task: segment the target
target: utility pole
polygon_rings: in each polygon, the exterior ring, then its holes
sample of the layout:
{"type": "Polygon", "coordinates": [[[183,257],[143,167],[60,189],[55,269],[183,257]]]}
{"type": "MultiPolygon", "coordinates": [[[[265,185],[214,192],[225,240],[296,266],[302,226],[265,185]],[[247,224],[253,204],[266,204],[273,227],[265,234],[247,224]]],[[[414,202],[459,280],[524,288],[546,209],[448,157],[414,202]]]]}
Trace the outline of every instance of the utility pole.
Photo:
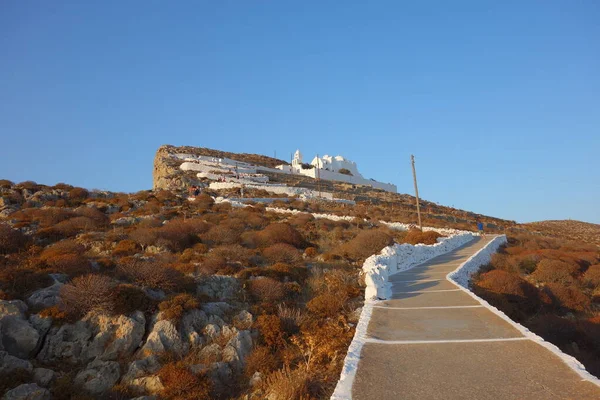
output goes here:
{"type": "Polygon", "coordinates": [[[321,197],[321,191],[320,172],[320,161],[318,153],[317,155],[317,166],[316,164],[317,172],[317,178],[318,190],[319,196],[318,194],[319,200],[321,197]]]}
{"type": "Polygon", "coordinates": [[[418,189],[416,173],[414,155],[411,155],[411,160],[413,176],[415,190],[416,198],[416,202],[418,218],[419,227],[422,232],[422,226],[420,210],[418,189]]]}

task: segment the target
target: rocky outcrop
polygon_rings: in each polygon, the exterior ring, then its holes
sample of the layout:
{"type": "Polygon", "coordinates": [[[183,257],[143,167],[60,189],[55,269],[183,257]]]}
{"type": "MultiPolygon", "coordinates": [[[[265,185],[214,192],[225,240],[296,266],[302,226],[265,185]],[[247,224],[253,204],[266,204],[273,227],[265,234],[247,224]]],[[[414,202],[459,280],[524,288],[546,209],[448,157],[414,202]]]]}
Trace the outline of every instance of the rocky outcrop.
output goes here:
{"type": "Polygon", "coordinates": [[[86,368],[77,374],[74,380],[75,384],[91,394],[98,395],[104,393],[114,385],[116,384],[120,376],[120,370],[119,363],[115,361],[104,361],[97,359],[88,364],[86,368]]]}
{"type": "Polygon", "coordinates": [[[21,358],[28,358],[33,355],[39,348],[40,340],[42,336],[28,321],[25,317],[25,313],[28,307],[20,300],[12,301],[0,301],[0,348],[12,355],[21,358]]]}
{"type": "Polygon", "coordinates": [[[23,384],[5,393],[1,400],[50,400],[51,396],[50,392],[46,389],[41,387],[34,383],[28,384],[23,384]]]}
{"type": "Polygon", "coordinates": [[[27,299],[27,304],[32,307],[41,309],[51,307],[57,304],[59,300],[59,292],[64,283],[57,282],[51,286],[44,288],[38,290],[32,293],[27,299]]]}
{"type": "Polygon", "coordinates": [[[29,372],[33,372],[33,367],[31,362],[16,357],[9,354],[5,351],[0,351],[0,375],[8,374],[15,371],[22,370],[29,372]]]}
{"type": "Polygon", "coordinates": [[[48,387],[55,378],[55,372],[49,369],[43,368],[35,368],[33,371],[33,378],[34,382],[43,387],[48,387]]]}
{"type": "Polygon", "coordinates": [[[158,376],[154,375],[161,367],[161,365],[158,360],[157,356],[151,356],[140,360],[136,360],[130,364],[127,372],[122,378],[121,383],[127,386],[131,390],[136,393],[156,393],[160,391],[164,388],[158,376]]]}
{"type": "Polygon", "coordinates": [[[51,329],[47,336],[43,347],[38,356],[41,361],[64,361],[75,364],[87,362],[95,358],[103,360],[114,360],[132,355],[141,344],[145,330],[145,319],[142,312],[136,312],[129,316],[112,316],[90,313],[83,319],[73,324],[66,324],[60,327],[55,327],[51,329]]]}
{"type": "Polygon", "coordinates": [[[240,291],[240,286],[239,281],[236,277],[214,275],[206,278],[197,286],[197,294],[201,295],[205,295],[215,300],[224,301],[236,299],[239,295],[240,291]]]}

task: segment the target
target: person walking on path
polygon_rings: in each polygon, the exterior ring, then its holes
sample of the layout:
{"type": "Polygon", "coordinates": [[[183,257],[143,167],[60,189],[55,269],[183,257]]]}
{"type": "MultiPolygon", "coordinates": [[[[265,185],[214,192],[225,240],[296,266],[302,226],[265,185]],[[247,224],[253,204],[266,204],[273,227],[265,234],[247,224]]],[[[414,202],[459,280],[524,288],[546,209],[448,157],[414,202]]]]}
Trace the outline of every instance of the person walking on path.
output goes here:
{"type": "Polygon", "coordinates": [[[482,237],[485,238],[484,226],[482,222],[481,221],[477,221],[477,228],[482,237]]]}

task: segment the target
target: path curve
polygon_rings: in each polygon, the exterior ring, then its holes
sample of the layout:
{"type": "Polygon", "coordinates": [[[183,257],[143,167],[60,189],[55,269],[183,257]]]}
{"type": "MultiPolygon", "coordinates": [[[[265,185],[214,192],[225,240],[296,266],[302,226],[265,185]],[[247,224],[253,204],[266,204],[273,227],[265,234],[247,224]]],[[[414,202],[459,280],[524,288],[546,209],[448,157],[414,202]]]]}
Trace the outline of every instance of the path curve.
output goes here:
{"type": "Polygon", "coordinates": [[[600,387],[582,378],[555,354],[524,335],[511,324],[484,307],[481,303],[448,280],[446,276],[487,244],[494,236],[475,240],[458,249],[432,259],[411,269],[390,276],[393,295],[391,299],[374,303],[352,390],[353,400],[420,399],[472,399],[476,400],[495,399],[578,399],[600,399],[600,387]]]}

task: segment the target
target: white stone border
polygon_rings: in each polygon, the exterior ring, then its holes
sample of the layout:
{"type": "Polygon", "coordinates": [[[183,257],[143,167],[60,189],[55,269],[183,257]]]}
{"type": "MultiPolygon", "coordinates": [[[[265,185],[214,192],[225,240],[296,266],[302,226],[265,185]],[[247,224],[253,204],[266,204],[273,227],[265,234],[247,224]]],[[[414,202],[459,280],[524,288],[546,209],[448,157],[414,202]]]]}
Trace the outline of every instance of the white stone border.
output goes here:
{"type": "Polygon", "coordinates": [[[500,235],[491,240],[488,244],[472,256],[455,270],[447,275],[447,279],[492,312],[510,324],[518,330],[528,339],[544,347],[558,357],[584,380],[592,383],[600,387],[600,379],[589,373],[579,361],[573,357],[563,352],[555,345],[545,340],[522,325],[512,320],[504,313],[483,299],[476,295],[468,289],[469,278],[473,273],[477,272],[480,267],[490,262],[492,253],[495,253],[500,246],[506,243],[507,239],[505,235],[500,235]]]}

